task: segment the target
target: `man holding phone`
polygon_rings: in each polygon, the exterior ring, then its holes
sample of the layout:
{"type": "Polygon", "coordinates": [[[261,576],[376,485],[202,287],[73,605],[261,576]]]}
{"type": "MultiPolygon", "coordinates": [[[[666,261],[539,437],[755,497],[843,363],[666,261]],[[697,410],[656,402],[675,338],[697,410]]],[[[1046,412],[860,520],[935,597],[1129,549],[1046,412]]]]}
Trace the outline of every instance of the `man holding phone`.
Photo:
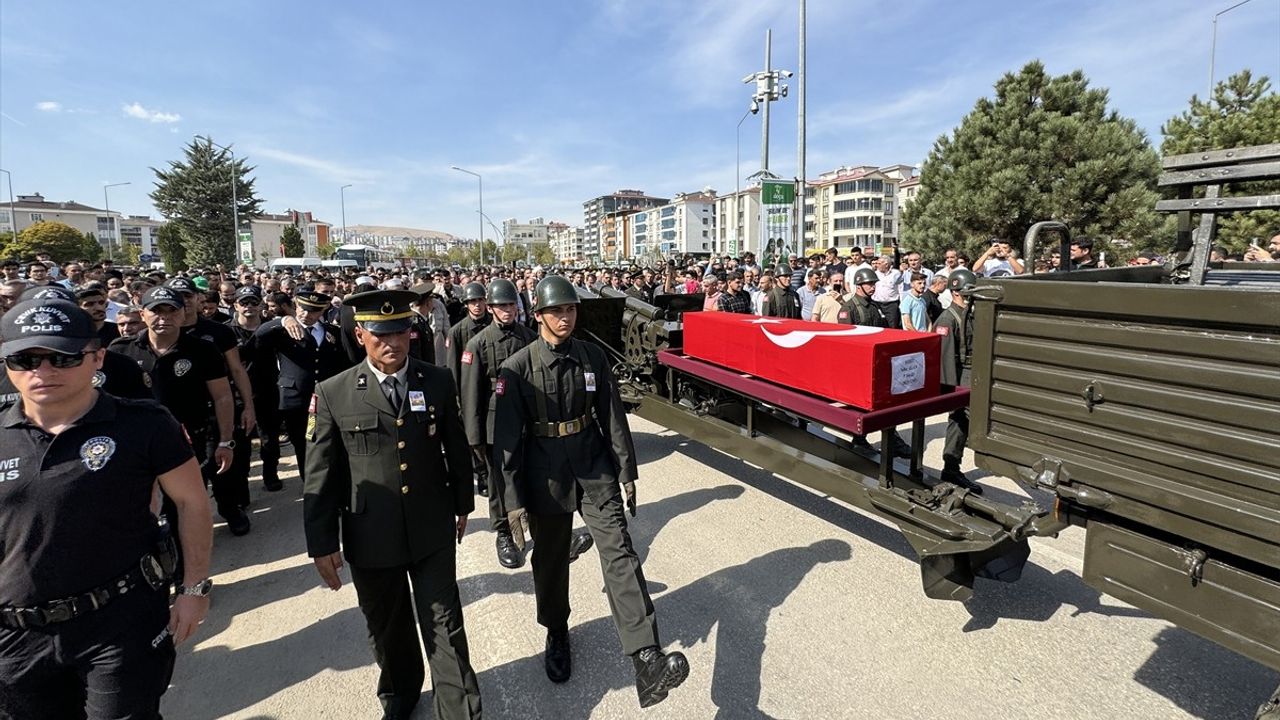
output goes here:
{"type": "Polygon", "coordinates": [[[984,253],[974,262],[972,270],[975,274],[987,277],[997,277],[1022,274],[1024,270],[1024,265],[1017,257],[1008,240],[993,238],[984,253]]]}

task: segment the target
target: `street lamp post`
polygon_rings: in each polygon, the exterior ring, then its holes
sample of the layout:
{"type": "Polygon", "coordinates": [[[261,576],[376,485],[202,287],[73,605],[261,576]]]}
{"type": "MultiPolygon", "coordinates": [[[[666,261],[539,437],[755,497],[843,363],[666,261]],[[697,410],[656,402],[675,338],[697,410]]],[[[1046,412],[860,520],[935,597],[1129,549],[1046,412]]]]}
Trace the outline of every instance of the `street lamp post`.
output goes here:
{"type": "MultiPolygon", "coordinates": [[[[754,102],[751,107],[742,117],[737,124],[736,131],[735,187],[733,210],[733,239],[736,246],[739,240],[739,231],[741,224],[738,219],[740,213],[741,194],[740,183],[741,176],[740,165],[740,134],[741,126],[748,116],[754,114],[758,111],[758,107],[754,102]]],[[[728,251],[727,247],[723,250],[728,251]]]]}
{"type": "Polygon", "coordinates": [[[1241,0],[1241,1],[1215,14],[1213,18],[1212,29],[1211,54],[1210,71],[1208,95],[1205,101],[1210,101],[1212,97],[1214,88],[1216,45],[1216,34],[1218,19],[1221,16],[1251,1],[1252,0],[1241,0]]]}
{"type": "Polygon", "coordinates": [[[103,188],[104,194],[104,208],[106,212],[109,224],[108,237],[108,251],[109,259],[114,260],[113,252],[115,241],[115,228],[116,224],[110,213],[109,203],[108,188],[132,184],[127,181],[118,183],[104,184],[103,188]]]}
{"type": "Polygon", "coordinates": [[[236,169],[236,157],[234,151],[227,147],[215,142],[208,136],[195,136],[206,141],[211,145],[220,148],[229,154],[232,160],[231,175],[232,204],[233,208],[233,245],[238,255],[239,249],[239,231],[237,190],[238,180],[236,169]]]}
{"type": "Polygon", "coordinates": [[[485,261],[483,241],[484,229],[483,198],[483,187],[482,176],[478,173],[456,166],[451,166],[451,169],[474,176],[478,180],[479,194],[479,211],[481,215],[479,244],[480,254],[480,264],[484,265],[485,261]]]}
{"type": "Polygon", "coordinates": [[[345,214],[345,189],[352,186],[352,184],[347,184],[340,187],[341,209],[342,231],[342,243],[345,244],[347,240],[347,228],[345,214]]]}
{"type": "Polygon", "coordinates": [[[0,173],[4,173],[7,177],[10,203],[9,209],[10,221],[10,227],[16,239],[17,233],[15,204],[14,200],[11,174],[9,170],[0,169],[0,173]]]}

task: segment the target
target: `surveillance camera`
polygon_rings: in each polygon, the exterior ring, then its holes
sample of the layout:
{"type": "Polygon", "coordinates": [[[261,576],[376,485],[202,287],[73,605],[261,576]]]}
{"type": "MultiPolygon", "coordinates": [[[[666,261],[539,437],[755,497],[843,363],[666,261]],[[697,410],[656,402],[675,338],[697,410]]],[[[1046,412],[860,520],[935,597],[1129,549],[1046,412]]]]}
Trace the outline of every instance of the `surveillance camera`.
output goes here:
{"type": "Polygon", "coordinates": [[[793,73],[790,71],[784,71],[786,70],[782,71],[781,72],[784,77],[788,77],[788,78],[793,76],[793,73]]]}

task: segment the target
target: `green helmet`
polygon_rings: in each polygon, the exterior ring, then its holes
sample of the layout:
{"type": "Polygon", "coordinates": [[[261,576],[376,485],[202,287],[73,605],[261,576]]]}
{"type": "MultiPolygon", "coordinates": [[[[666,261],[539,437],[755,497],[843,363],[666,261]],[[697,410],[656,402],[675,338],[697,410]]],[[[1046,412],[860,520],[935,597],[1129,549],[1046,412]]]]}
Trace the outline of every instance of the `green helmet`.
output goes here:
{"type": "Polygon", "coordinates": [[[469,282],[463,289],[463,301],[466,302],[474,300],[486,300],[486,289],[480,282],[469,282]]]}
{"type": "Polygon", "coordinates": [[[877,283],[879,278],[875,271],[870,268],[860,268],[855,273],[853,278],[855,287],[864,283],[877,283]]]}
{"type": "Polygon", "coordinates": [[[579,297],[569,280],[560,275],[549,275],[538,283],[535,290],[535,311],[540,311],[546,308],[571,304],[575,305],[579,303],[579,297]]]}
{"type": "Polygon", "coordinates": [[[514,284],[510,280],[499,278],[491,281],[488,286],[486,301],[490,304],[495,305],[514,304],[518,302],[518,292],[514,284]]]}
{"type": "Polygon", "coordinates": [[[977,282],[977,277],[972,271],[964,268],[959,268],[950,272],[948,279],[948,289],[954,291],[964,291],[973,287],[977,282]]]}

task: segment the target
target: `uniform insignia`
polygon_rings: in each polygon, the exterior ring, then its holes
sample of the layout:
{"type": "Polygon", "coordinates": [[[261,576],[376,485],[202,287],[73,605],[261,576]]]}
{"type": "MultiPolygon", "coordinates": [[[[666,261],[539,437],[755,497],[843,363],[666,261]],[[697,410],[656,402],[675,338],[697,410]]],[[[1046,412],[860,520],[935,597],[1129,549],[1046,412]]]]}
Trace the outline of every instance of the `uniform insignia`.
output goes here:
{"type": "Polygon", "coordinates": [[[409,336],[411,340],[417,340],[420,334],[416,331],[410,331],[410,332],[409,336]]]}
{"type": "Polygon", "coordinates": [[[80,456],[86,468],[91,471],[100,470],[110,460],[116,449],[116,443],[111,437],[99,436],[90,439],[83,444],[80,449],[80,456]]]}
{"type": "Polygon", "coordinates": [[[191,361],[186,359],[181,359],[174,363],[174,372],[177,377],[182,377],[191,369],[192,365],[191,361]]]}
{"type": "Polygon", "coordinates": [[[848,311],[841,311],[838,316],[838,318],[842,320],[847,319],[848,319],[849,315],[848,311]]]}
{"type": "Polygon", "coordinates": [[[447,337],[445,341],[445,347],[448,348],[451,346],[451,339],[447,337]]]}
{"type": "Polygon", "coordinates": [[[317,395],[313,393],[310,400],[308,409],[308,413],[313,414],[316,412],[317,406],[317,395]]]}
{"type": "Polygon", "coordinates": [[[495,394],[499,396],[503,396],[505,392],[505,386],[506,382],[505,379],[500,378],[495,381],[494,390],[495,394]]]}
{"type": "Polygon", "coordinates": [[[94,388],[99,388],[103,386],[106,380],[106,374],[100,370],[95,372],[90,385],[94,388]]]}
{"type": "Polygon", "coordinates": [[[313,413],[308,416],[305,432],[306,437],[311,441],[314,441],[316,436],[316,430],[317,422],[316,415],[313,413]]]}
{"type": "Polygon", "coordinates": [[[465,364],[473,364],[473,353],[469,351],[463,351],[461,358],[461,362],[465,364]]]}
{"type": "Polygon", "coordinates": [[[362,374],[357,376],[357,381],[356,383],[357,389],[367,389],[367,385],[368,383],[366,375],[362,374]]]}
{"type": "Polygon", "coordinates": [[[935,328],[935,333],[941,335],[949,335],[950,328],[947,326],[939,326],[935,328]]]}
{"type": "Polygon", "coordinates": [[[428,437],[434,437],[436,434],[436,428],[437,428],[436,424],[432,423],[428,425],[428,437]]]}
{"type": "Polygon", "coordinates": [[[325,339],[327,343],[333,344],[336,342],[334,337],[331,332],[326,331],[324,334],[325,339]]]}
{"type": "Polygon", "coordinates": [[[151,377],[149,373],[143,372],[142,376],[143,384],[150,389],[153,385],[151,377]]]}

